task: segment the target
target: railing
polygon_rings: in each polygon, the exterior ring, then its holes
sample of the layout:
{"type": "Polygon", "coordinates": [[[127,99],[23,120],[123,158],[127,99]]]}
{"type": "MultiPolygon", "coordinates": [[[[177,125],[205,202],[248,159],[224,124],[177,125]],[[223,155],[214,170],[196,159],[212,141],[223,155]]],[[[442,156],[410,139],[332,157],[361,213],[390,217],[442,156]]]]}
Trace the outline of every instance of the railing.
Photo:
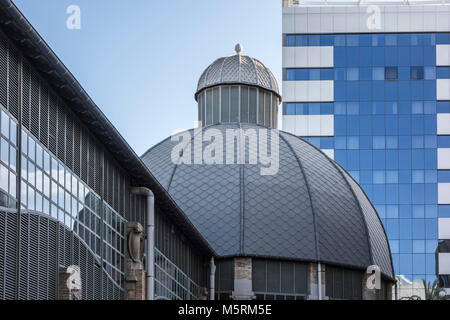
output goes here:
{"type": "Polygon", "coordinates": [[[313,5],[322,6],[326,5],[335,6],[343,6],[356,5],[354,6],[363,5],[373,4],[386,5],[397,5],[401,4],[408,5],[441,4],[449,4],[450,0],[388,0],[390,1],[382,0],[307,0],[303,1],[299,0],[282,0],[282,4],[283,8],[301,6],[315,6],[313,5]]]}
{"type": "Polygon", "coordinates": [[[155,299],[160,300],[164,299],[173,300],[199,300],[202,294],[202,288],[193,281],[161,252],[155,248],[155,299]]]}

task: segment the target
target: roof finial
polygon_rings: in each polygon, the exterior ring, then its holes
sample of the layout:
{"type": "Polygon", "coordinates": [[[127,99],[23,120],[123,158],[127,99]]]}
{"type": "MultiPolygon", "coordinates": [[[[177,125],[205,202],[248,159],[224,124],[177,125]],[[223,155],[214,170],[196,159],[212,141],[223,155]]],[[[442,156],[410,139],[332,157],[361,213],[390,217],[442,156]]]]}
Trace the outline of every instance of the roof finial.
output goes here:
{"type": "Polygon", "coordinates": [[[241,53],[243,49],[242,45],[238,43],[237,45],[236,43],[235,50],[238,55],[241,55],[241,53]]]}

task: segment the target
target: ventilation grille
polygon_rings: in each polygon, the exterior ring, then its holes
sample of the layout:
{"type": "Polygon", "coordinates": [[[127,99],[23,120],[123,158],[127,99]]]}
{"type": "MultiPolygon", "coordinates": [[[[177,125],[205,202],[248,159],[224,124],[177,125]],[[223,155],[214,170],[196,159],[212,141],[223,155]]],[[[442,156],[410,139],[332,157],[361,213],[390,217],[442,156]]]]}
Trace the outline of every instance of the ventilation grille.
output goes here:
{"type": "Polygon", "coordinates": [[[48,145],[49,149],[52,153],[56,155],[57,127],[57,108],[56,99],[54,95],[50,95],[49,102],[49,141],[48,145]]]}
{"type": "Polygon", "coordinates": [[[48,224],[49,227],[48,232],[49,237],[48,238],[48,299],[57,299],[57,278],[59,274],[58,270],[57,257],[58,252],[57,241],[57,222],[49,219],[48,224]]]}
{"type": "Polygon", "coordinates": [[[82,180],[86,182],[87,181],[88,163],[88,149],[87,151],[88,146],[87,139],[87,135],[85,130],[84,129],[82,133],[81,152],[81,176],[82,180]]]}
{"type": "Polygon", "coordinates": [[[39,138],[40,134],[40,129],[39,131],[40,125],[40,82],[39,78],[36,73],[32,72],[31,75],[31,100],[30,107],[30,125],[29,129],[35,137],[39,138]]]}
{"type": "Polygon", "coordinates": [[[4,255],[5,259],[4,274],[4,284],[5,288],[4,293],[4,299],[9,300],[16,299],[16,288],[15,284],[17,281],[17,273],[16,269],[17,265],[17,253],[16,249],[18,244],[17,233],[17,215],[6,215],[5,228],[6,228],[5,237],[5,242],[2,246],[5,251],[4,255]]]}
{"type": "Polygon", "coordinates": [[[73,123],[73,119],[69,117],[67,117],[66,122],[66,150],[65,154],[66,156],[66,160],[65,164],[70,168],[73,168],[73,150],[74,134],[73,123]]]}
{"type": "Polygon", "coordinates": [[[34,300],[39,299],[38,285],[39,281],[39,265],[35,262],[39,261],[39,246],[38,241],[39,229],[38,231],[39,220],[38,216],[32,215],[28,216],[29,222],[29,232],[26,236],[28,237],[29,245],[28,261],[29,269],[29,274],[24,274],[24,278],[28,276],[28,292],[29,294],[28,299],[34,300]]]}
{"type": "Polygon", "coordinates": [[[22,115],[22,125],[26,128],[30,130],[30,102],[31,94],[30,96],[31,84],[31,77],[30,68],[28,64],[23,64],[22,71],[22,86],[21,90],[22,96],[22,111],[21,109],[22,115]]]}
{"type": "Polygon", "coordinates": [[[9,65],[8,63],[9,71],[9,76],[8,74],[9,79],[8,88],[8,108],[12,115],[16,117],[18,116],[19,96],[19,58],[17,53],[9,47],[9,65]]]}
{"type": "Polygon", "coordinates": [[[88,174],[88,179],[87,183],[94,189],[95,189],[95,165],[96,161],[95,156],[95,150],[94,145],[92,141],[89,141],[88,148],[88,174]]]}
{"type": "Polygon", "coordinates": [[[21,222],[20,229],[20,244],[23,249],[20,251],[19,260],[19,286],[18,295],[19,293],[18,299],[23,300],[28,299],[28,279],[26,275],[28,274],[28,270],[29,262],[28,264],[29,248],[29,243],[28,239],[29,229],[29,220],[28,222],[29,216],[27,215],[21,215],[20,218],[21,222]]]}
{"type": "Polygon", "coordinates": [[[79,126],[75,125],[74,128],[74,152],[73,167],[73,171],[76,175],[80,176],[80,160],[81,154],[80,156],[81,149],[81,145],[80,147],[81,141],[81,131],[79,126]]]}
{"type": "Polygon", "coordinates": [[[5,107],[7,107],[7,100],[8,80],[8,45],[6,41],[2,38],[0,38],[0,103],[5,107]]]}
{"type": "Polygon", "coordinates": [[[48,247],[49,243],[48,234],[48,219],[43,217],[39,217],[39,225],[38,230],[39,228],[38,241],[38,259],[39,273],[38,289],[39,299],[48,299],[48,273],[49,269],[48,256],[48,247]]]}
{"type": "Polygon", "coordinates": [[[42,85],[40,93],[40,122],[41,124],[39,130],[40,128],[40,140],[43,144],[44,146],[48,148],[48,138],[49,134],[48,130],[49,120],[49,93],[46,87],[42,85]]]}
{"type": "Polygon", "coordinates": [[[65,144],[66,140],[65,133],[65,112],[64,107],[59,104],[58,103],[57,111],[58,109],[57,116],[57,132],[58,136],[57,143],[57,155],[60,160],[64,162],[65,162],[65,144]]]}

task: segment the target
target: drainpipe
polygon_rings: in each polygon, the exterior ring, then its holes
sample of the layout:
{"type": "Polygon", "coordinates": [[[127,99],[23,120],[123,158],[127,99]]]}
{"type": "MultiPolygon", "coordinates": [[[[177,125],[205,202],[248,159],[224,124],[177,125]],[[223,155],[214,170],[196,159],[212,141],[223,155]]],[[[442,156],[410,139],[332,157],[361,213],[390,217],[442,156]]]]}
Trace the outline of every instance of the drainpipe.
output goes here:
{"type": "Polygon", "coordinates": [[[134,187],[130,190],[132,194],[143,196],[146,196],[147,200],[146,229],[147,238],[146,249],[147,247],[146,255],[147,259],[146,268],[146,300],[154,300],[154,293],[155,271],[155,259],[154,255],[155,243],[155,217],[154,200],[154,196],[153,192],[149,189],[144,187],[134,187]]]}
{"type": "Polygon", "coordinates": [[[215,275],[216,267],[214,261],[214,257],[211,257],[210,264],[210,300],[215,300],[215,275]]]}
{"type": "Polygon", "coordinates": [[[322,281],[321,268],[321,264],[319,261],[318,266],[318,300],[322,300],[322,281]]]}
{"type": "Polygon", "coordinates": [[[398,300],[398,281],[397,279],[394,286],[395,290],[395,300],[398,300]]]}

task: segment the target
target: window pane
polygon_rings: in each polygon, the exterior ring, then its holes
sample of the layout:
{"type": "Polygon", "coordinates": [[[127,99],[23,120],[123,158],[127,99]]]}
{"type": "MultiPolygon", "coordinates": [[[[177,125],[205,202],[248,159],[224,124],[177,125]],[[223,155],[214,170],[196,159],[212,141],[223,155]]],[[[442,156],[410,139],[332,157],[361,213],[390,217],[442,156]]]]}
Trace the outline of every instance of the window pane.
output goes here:
{"type": "Polygon", "coordinates": [[[398,68],[396,67],[385,67],[385,80],[397,80],[398,78],[398,68]]]}
{"type": "Polygon", "coordinates": [[[9,118],[5,112],[3,111],[1,111],[1,133],[7,138],[9,138],[9,118]]]}
{"type": "Polygon", "coordinates": [[[206,112],[204,122],[205,125],[209,125],[212,124],[213,117],[212,112],[212,103],[213,105],[212,98],[212,90],[207,90],[206,93],[206,112]]]}
{"type": "Polygon", "coordinates": [[[36,147],[36,164],[40,167],[42,168],[43,160],[43,150],[41,146],[37,144],[36,147]]]}
{"type": "Polygon", "coordinates": [[[294,263],[288,262],[282,262],[281,265],[281,292],[289,293],[293,293],[294,291],[294,263]]]}
{"type": "Polygon", "coordinates": [[[244,123],[248,123],[248,109],[249,111],[248,104],[248,87],[242,86],[241,89],[241,93],[240,98],[241,96],[240,109],[240,122],[244,123]]]}
{"type": "Polygon", "coordinates": [[[58,178],[58,163],[56,159],[52,158],[52,164],[51,162],[52,166],[51,168],[52,174],[52,178],[56,180],[57,182],[58,178]]]}
{"type": "Polygon", "coordinates": [[[265,105],[264,125],[266,126],[270,126],[271,120],[271,94],[269,93],[265,93],[265,105]]]}
{"type": "Polygon", "coordinates": [[[1,138],[1,147],[0,151],[1,159],[5,164],[9,164],[9,144],[6,139],[1,138]]]}
{"type": "Polygon", "coordinates": [[[266,265],[265,261],[255,259],[255,260],[252,261],[252,269],[253,273],[252,274],[253,290],[257,292],[265,292],[266,290],[266,265]]]}
{"type": "Polygon", "coordinates": [[[411,67],[411,80],[423,80],[424,78],[424,67],[418,66],[414,67],[411,67]]]}
{"type": "Polygon", "coordinates": [[[230,90],[228,86],[225,86],[221,88],[221,122],[229,122],[230,120],[230,94],[230,90]]]}
{"type": "Polygon", "coordinates": [[[11,172],[10,171],[9,178],[10,176],[9,183],[10,183],[9,187],[9,191],[10,195],[14,198],[16,198],[16,191],[17,193],[16,186],[16,179],[17,179],[15,174],[11,172]]]}
{"type": "Polygon", "coordinates": [[[35,161],[35,145],[36,145],[34,140],[30,137],[29,136],[28,143],[28,154],[29,158],[33,161],[35,161]]]}
{"type": "Polygon", "coordinates": [[[15,122],[11,121],[10,124],[10,141],[15,145],[17,145],[17,126],[15,122]]]}
{"type": "Polygon", "coordinates": [[[34,189],[30,186],[28,186],[28,209],[31,210],[35,210],[35,193],[34,189]]]}
{"type": "Polygon", "coordinates": [[[218,89],[217,87],[213,89],[213,124],[215,124],[219,123],[219,114],[220,108],[219,103],[219,87],[218,89]]]}
{"type": "Polygon", "coordinates": [[[8,170],[4,166],[0,164],[0,188],[4,190],[6,193],[8,190],[8,170]]]}
{"type": "Polygon", "coordinates": [[[44,173],[43,182],[43,192],[45,196],[50,197],[50,178],[45,174],[44,173]]]}
{"type": "Polygon", "coordinates": [[[280,263],[278,262],[272,261],[268,261],[267,264],[267,290],[270,292],[280,292],[280,263]]]}
{"type": "Polygon", "coordinates": [[[373,68],[373,75],[372,79],[375,80],[383,80],[385,79],[384,70],[383,68],[379,67],[375,68],[373,68]]]}
{"type": "Polygon", "coordinates": [[[256,123],[256,115],[257,111],[256,100],[256,89],[254,88],[249,88],[249,122],[252,123],[256,123]]]}
{"type": "Polygon", "coordinates": [[[239,118],[239,87],[235,86],[232,86],[231,89],[231,104],[230,109],[231,111],[230,122],[238,122],[239,118]]]}

